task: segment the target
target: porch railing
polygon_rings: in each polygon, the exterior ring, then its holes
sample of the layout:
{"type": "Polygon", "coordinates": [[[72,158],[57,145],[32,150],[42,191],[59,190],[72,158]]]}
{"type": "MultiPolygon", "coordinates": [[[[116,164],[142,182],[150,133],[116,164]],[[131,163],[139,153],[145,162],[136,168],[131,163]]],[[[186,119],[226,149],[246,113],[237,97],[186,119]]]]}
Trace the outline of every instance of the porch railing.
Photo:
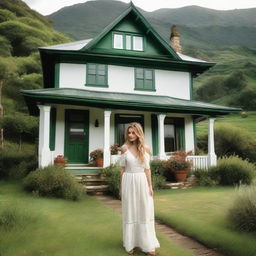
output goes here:
{"type": "Polygon", "coordinates": [[[201,169],[208,169],[208,156],[206,155],[190,155],[192,156],[187,156],[187,159],[192,161],[193,165],[192,166],[192,170],[201,169]]]}
{"type": "MultiPolygon", "coordinates": [[[[189,155],[191,156],[187,156],[188,160],[191,160],[193,164],[192,169],[192,170],[201,169],[208,169],[208,156],[206,155],[189,155]]],[[[120,155],[114,155],[116,156],[111,156],[111,163],[115,163],[119,161],[120,155]]],[[[151,159],[158,159],[155,157],[151,159]]]]}

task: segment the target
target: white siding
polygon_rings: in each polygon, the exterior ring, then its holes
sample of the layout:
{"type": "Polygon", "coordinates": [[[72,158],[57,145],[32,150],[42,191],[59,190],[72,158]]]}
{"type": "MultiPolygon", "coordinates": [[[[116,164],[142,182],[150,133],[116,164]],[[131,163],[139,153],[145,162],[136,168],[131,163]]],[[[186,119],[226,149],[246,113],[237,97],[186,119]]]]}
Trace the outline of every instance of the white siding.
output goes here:
{"type": "Polygon", "coordinates": [[[126,67],[120,66],[108,65],[108,88],[101,88],[85,86],[86,82],[86,64],[77,64],[61,63],[60,66],[59,83],[59,87],[63,88],[72,88],[92,90],[107,91],[116,92],[131,93],[140,94],[161,95],[173,97],[177,98],[188,99],[190,98],[190,76],[188,72],[169,71],[163,70],[155,70],[155,86],[156,92],[148,91],[150,92],[134,90],[135,85],[134,68],[132,67],[126,67]]]}

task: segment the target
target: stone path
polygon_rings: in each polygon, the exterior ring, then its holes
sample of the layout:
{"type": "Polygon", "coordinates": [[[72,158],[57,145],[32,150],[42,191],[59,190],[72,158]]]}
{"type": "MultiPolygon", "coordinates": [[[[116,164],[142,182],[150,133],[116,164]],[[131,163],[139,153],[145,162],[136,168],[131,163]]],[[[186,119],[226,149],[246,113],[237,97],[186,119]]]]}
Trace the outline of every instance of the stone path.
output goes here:
{"type": "MultiPolygon", "coordinates": [[[[164,234],[175,243],[189,250],[196,256],[225,256],[225,255],[208,248],[196,241],[190,238],[179,233],[165,224],[158,220],[156,220],[156,229],[164,234]]],[[[121,212],[121,201],[107,195],[95,195],[96,198],[100,201],[109,206],[115,210],[121,212]]]]}

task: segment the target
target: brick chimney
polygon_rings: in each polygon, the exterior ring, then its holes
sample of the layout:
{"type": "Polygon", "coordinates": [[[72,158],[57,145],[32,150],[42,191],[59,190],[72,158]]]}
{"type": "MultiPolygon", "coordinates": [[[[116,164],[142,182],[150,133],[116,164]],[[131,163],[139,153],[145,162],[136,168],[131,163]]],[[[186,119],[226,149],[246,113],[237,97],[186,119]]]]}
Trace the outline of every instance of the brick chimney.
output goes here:
{"type": "Polygon", "coordinates": [[[182,48],[180,44],[180,34],[177,29],[176,25],[173,25],[171,28],[170,43],[171,47],[176,51],[174,52],[182,53],[182,48]]]}

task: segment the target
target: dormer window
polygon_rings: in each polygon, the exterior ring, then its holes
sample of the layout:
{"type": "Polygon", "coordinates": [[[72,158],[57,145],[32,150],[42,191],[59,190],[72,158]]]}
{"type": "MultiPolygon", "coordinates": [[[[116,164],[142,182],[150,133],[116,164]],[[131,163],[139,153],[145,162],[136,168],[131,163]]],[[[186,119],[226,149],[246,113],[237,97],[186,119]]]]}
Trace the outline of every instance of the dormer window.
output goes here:
{"type": "Polygon", "coordinates": [[[138,35],[122,33],[114,33],[113,38],[113,48],[116,49],[120,49],[138,51],[142,51],[144,50],[143,41],[143,37],[138,35]]]}

